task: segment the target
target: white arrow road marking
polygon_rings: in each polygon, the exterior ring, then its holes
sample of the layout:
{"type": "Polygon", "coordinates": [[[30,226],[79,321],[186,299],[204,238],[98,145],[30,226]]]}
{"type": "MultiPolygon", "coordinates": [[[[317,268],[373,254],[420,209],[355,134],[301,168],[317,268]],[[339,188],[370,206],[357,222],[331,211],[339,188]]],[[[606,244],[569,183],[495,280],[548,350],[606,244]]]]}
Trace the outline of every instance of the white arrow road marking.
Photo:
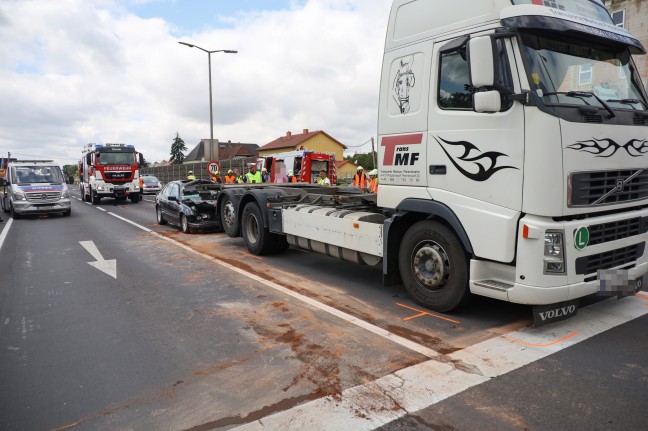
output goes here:
{"type": "Polygon", "coordinates": [[[94,262],[86,262],[90,265],[100,270],[110,276],[116,279],[117,277],[116,263],[116,259],[106,260],[104,259],[96,246],[93,241],[80,241],[79,243],[97,260],[94,262]]]}

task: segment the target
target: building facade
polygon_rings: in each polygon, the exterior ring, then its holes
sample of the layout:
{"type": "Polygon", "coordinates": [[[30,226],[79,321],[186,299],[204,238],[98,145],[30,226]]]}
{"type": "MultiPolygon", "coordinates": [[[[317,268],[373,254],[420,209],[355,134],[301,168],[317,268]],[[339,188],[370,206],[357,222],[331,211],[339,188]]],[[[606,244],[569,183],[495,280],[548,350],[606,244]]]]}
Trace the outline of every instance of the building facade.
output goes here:
{"type": "MultiPolygon", "coordinates": [[[[616,25],[625,28],[636,38],[641,42],[644,48],[648,49],[648,1],[644,0],[605,0],[604,4],[609,11],[616,25]]],[[[634,57],[638,70],[643,82],[644,87],[648,87],[648,54],[644,55],[638,55],[634,57]]]]}
{"type": "Polygon", "coordinates": [[[311,131],[304,129],[302,134],[292,134],[289,130],[285,135],[259,148],[259,156],[263,157],[278,153],[291,151],[308,150],[325,153],[334,153],[336,161],[343,160],[343,151],[347,147],[323,131],[311,131]]]}

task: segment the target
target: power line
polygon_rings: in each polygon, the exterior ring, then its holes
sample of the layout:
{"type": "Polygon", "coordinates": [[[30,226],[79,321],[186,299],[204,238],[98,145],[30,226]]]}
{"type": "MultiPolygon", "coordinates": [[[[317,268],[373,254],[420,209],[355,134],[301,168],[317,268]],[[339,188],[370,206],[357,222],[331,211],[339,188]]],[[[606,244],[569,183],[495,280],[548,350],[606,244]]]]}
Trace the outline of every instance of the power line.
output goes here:
{"type": "Polygon", "coordinates": [[[370,142],[371,142],[372,138],[369,138],[368,140],[363,143],[359,145],[351,146],[347,145],[347,148],[356,148],[361,147],[370,142]]]}

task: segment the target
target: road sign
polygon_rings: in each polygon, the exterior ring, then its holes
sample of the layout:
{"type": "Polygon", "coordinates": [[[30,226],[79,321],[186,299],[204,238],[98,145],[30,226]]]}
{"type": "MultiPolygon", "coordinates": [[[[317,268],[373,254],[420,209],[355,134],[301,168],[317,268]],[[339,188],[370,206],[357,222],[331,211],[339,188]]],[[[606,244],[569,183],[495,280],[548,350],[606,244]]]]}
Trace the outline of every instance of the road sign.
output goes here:
{"type": "Polygon", "coordinates": [[[211,176],[212,175],[213,175],[220,171],[220,167],[218,163],[218,162],[213,161],[209,163],[207,168],[211,176]]]}

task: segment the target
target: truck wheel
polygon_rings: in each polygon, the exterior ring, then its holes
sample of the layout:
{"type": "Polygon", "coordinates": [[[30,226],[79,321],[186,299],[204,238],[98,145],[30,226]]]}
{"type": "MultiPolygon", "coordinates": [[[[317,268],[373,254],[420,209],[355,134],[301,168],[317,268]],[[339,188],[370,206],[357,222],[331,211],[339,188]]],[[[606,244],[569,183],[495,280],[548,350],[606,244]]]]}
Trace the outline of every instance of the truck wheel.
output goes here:
{"type": "Polygon", "coordinates": [[[162,211],[159,205],[156,207],[156,211],[157,223],[160,225],[166,225],[167,223],[167,221],[163,218],[162,211]]]}
{"type": "Polygon", "coordinates": [[[91,190],[91,196],[92,204],[95,205],[99,205],[101,198],[96,192],[91,190]]]}
{"type": "Polygon", "coordinates": [[[230,197],[226,196],[223,200],[221,204],[220,211],[220,217],[221,225],[224,231],[228,236],[233,237],[237,237],[239,234],[239,225],[237,217],[234,203],[230,197]]]}
{"type": "Polygon", "coordinates": [[[454,233],[442,224],[432,221],[421,221],[410,228],[405,234],[401,243],[399,257],[400,274],[406,289],[414,301],[419,304],[436,311],[445,312],[456,308],[464,302],[468,295],[468,261],[464,249],[454,233]]]}
{"type": "Polygon", "coordinates": [[[138,193],[134,193],[136,194],[131,194],[129,198],[130,198],[132,204],[133,203],[138,203],[140,200],[140,194],[138,193]]]}
{"type": "Polygon", "coordinates": [[[241,233],[249,252],[255,255],[263,255],[273,251],[276,243],[276,238],[270,233],[268,229],[263,227],[263,221],[261,211],[256,203],[249,203],[244,207],[241,222],[241,233]]]}
{"type": "Polygon", "coordinates": [[[186,234],[191,233],[190,230],[188,223],[187,217],[183,214],[181,214],[180,217],[180,223],[181,231],[186,234]]]}

